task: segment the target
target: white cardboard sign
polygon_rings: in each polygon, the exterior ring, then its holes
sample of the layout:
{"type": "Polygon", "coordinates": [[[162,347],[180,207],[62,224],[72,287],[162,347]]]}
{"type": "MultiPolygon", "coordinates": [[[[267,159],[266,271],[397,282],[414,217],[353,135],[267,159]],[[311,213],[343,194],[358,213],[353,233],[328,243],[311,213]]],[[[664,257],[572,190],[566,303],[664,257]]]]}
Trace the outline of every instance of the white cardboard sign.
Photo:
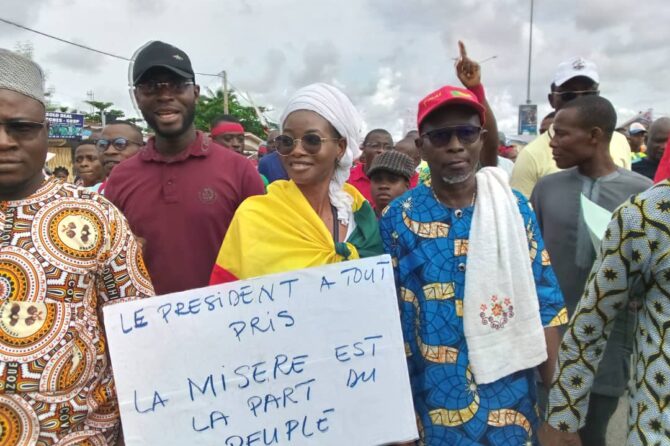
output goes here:
{"type": "Polygon", "coordinates": [[[296,445],[353,445],[368,446],[411,440],[418,437],[414,414],[390,256],[380,256],[183,292],[104,307],[104,318],[116,382],[126,445],[206,445],[239,446],[296,445]]]}

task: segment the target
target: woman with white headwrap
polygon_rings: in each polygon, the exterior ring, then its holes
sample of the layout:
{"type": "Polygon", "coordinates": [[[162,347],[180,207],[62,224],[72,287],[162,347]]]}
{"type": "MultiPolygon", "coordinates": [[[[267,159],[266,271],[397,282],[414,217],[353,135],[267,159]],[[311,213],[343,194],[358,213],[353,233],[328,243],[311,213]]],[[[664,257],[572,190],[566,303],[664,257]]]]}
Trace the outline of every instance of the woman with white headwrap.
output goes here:
{"type": "Polygon", "coordinates": [[[360,154],[359,143],[361,127],[361,117],[347,96],[333,86],[319,83],[302,88],[290,100],[281,118],[282,134],[276,139],[278,152],[290,177],[290,181],[275,181],[269,186],[267,195],[251,197],[238,208],[221,248],[211,278],[212,284],[259,276],[381,254],[383,249],[375,215],[370,205],[354,187],[346,183],[353,161],[360,154]]]}

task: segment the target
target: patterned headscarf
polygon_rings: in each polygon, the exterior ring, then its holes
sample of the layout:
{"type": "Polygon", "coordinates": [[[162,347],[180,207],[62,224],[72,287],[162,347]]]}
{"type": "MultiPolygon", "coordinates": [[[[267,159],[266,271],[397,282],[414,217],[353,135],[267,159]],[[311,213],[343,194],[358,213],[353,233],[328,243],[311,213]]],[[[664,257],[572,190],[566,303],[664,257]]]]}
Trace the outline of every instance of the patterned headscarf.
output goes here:
{"type": "Polygon", "coordinates": [[[23,56],[8,50],[0,48],[0,89],[4,89],[11,90],[32,98],[45,105],[44,86],[44,75],[42,69],[33,61],[23,56]]]}
{"type": "Polygon", "coordinates": [[[342,223],[347,223],[352,209],[353,199],[350,195],[343,191],[343,187],[349,176],[353,161],[360,156],[360,146],[362,118],[348,97],[341,91],[335,87],[324,83],[315,83],[298,90],[289,100],[280,120],[282,127],[289,114],[298,110],[307,110],[315,112],[325,119],[346,139],[347,145],[346,151],[335,171],[329,187],[329,197],[332,205],[337,209],[338,218],[342,223]]]}

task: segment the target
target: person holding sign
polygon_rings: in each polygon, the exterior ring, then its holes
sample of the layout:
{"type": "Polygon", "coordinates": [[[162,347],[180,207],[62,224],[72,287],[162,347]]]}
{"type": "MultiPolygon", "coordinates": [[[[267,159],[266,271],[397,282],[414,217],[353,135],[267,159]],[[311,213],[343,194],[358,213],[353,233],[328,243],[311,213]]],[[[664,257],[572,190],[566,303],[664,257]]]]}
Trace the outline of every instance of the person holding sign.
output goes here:
{"type": "Polygon", "coordinates": [[[392,202],[381,219],[381,232],[385,250],[392,256],[399,294],[401,316],[415,407],[422,444],[430,446],[464,445],[495,446],[535,445],[539,421],[536,410],[534,369],[538,366],[545,386],[550,386],[559,341],[557,326],[567,323],[567,312],[532,210],[522,195],[509,189],[506,173],[496,167],[487,167],[477,171],[487,115],[480,99],[484,94],[478,65],[463,53],[457,65],[458,77],[468,89],[444,86],[419,102],[417,145],[431,172],[431,185],[423,183],[392,202]]]}
{"type": "Polygon", "coordinates": [[[248,198],[237,210],[222,245],[211,276],[210,284],[227,282],[381,254],[383,250],[376,217],[372,207],[354,187],[346,183],[354,159],[360,155],[359,141],[362,119],[348,97],[337,88],[319,82],[303,88],[293,95],[281,117],[282,133],[276,138],[277,150],[291,180],[278,180],[269,185],[267,195],[248,198]]]}
{"type": "Polygon", "coordinates": [[[45,121],[44,77],[41,68],[30,60],[0,48],[0,219],[2,223],[0,252],[0,444],[13,446],[67,444],[115,445],[119,436],[119,412],[100,310],[109,304],[147,297],[154,293],[140,250],[125,218],[109,201],[97,194],[54,178],[45,179],[42,172],[47,152],[48,125],[45,121]]]}

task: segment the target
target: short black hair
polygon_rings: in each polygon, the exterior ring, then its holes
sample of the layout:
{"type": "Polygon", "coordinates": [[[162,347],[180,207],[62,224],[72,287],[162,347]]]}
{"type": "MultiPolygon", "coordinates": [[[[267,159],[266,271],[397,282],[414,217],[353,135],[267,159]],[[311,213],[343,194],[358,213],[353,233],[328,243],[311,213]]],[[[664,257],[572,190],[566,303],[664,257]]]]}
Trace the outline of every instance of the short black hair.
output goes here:
{"type": "Polygon", "coordinates": [[[129,127],[135,132],[136,132],[139,137],[139,139],[143,141],[143,135],[142,131],[139,126],[130,121],[124,120],[113,120],[115,121],[108,122],[107,121],[106,126],[115,125],[125,125],[129,127]]]}
{"type": "Polygon", "coordinates": [[[369,137],[370,137],[375,134],[381,134],[387,136],[393,141],[393,139],[389,131],[379,128],[378,129],[374,129],[367,133],[367,134],[364,139],[363,144],[367,144],[369,137]]]}
{"type": "Polygon", "coordinates": [[[565,110],[573,108],[577,110],[579,121],[582,128],[589,129],[596,127],[602,129],[608,141],[610,141],[614,132],[616,127],[617,115],[615,110],[610,101],[603,97],[598,95],[587,95],[580,96],[566,103],[561,110],[565,110]]]}
{"type": "Polygon", "coordinates": [[[96,146],[96,141],[93,139],[86,139],[79,141],[75,147],[75,150],[81,146],[86,145],[91,145],[96,146]]]}
{"type": "Polygon", "coordinates": [[[234,116],[227,114],[217,115],[210,123],[210,128],[214,127],[218,124],[222,122],[229,122],[234,123],[241,124],[240,120],[234,116]]]}
{"type": "Polygon", "coordinates": [[[58,166],[54,168],[53,173],[54,175],[60,172],[64,173],[67,176],[69,176],[69,172],[67,168],[62,166],[58,166]]]}

